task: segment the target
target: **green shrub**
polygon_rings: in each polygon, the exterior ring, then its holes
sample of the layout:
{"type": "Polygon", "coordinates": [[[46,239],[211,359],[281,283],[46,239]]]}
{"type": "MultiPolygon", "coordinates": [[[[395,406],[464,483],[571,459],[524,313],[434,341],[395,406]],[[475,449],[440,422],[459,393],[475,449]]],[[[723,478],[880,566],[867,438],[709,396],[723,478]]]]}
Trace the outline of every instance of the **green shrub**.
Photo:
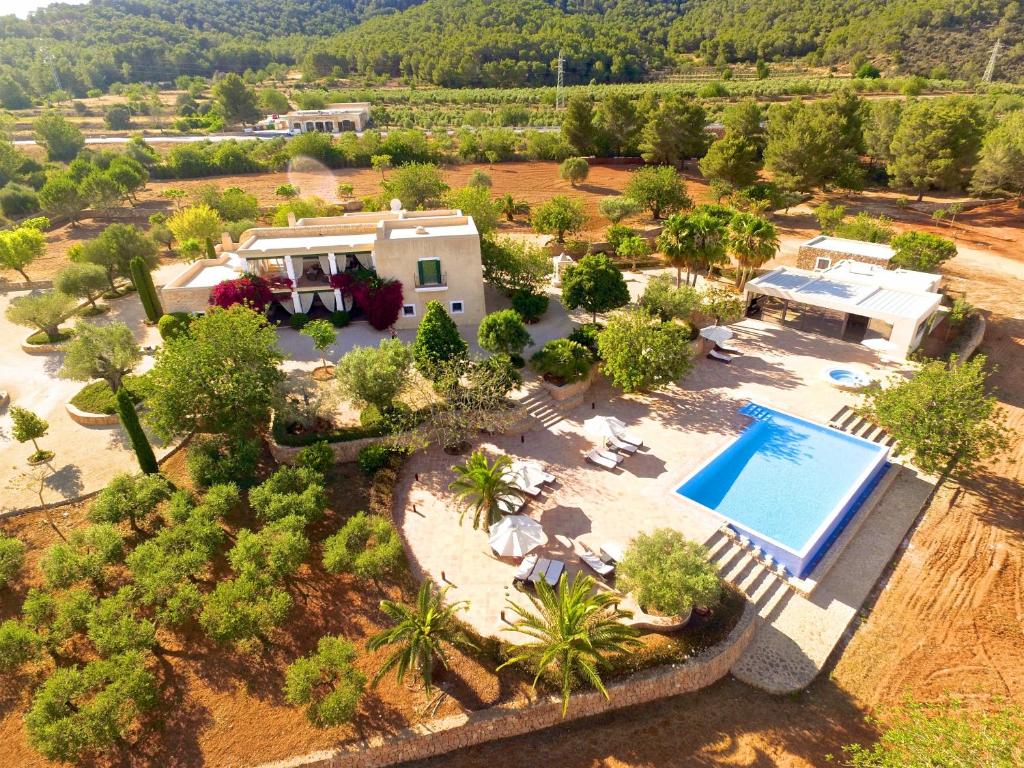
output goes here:
{"type": "Polygon", "coordinates": [[[512,308],[528,323],[536,323],[546,312],[549,305],[549,297],[545,294],[535,293],[525,290],[515,291],[511,298],[512,308]]]}
{"type": "Polygon", "coordinates": [[[234,483],[242,487],[249,487],[254,481],[261,448],[259,440],[246,438],[230,438],[223,436],[209,436],[194,439],[190,447],[186,464],[193,483],[200,487],[207,487],[220,484],[234,483]]]}
{"type": "Polygon", "coordinates": [[[26,547],[24,543],[13,537],[9,537],[0,532],[0,589],[10,583],[23,566],[26,547]]]}
{"type": "Polygon", "coordinates": [[[364,447],[358,452],[357,459],[357,463],[361,471],[367,475],[372,476],[388,465],[392,454],[392,449],[381,443],[374,443],[364,447]]]}
{"type": "Polygon", "coordinates": [[[581,345],[587,349],[595,360],[598,358],[598,336],[603,327],[599,324],[593,323],[586,323],[575,328],[568,337],[569,340],[581,345]]]}
{"type": "Polygon", "coordinates": [[[30,187],[14,183],[9,183],[0,190],[0,210],[6,217],[17,217],[38,211],[40,207],[36,192],[30,187]]]}
{"type": "Polygon", "coordinates": [[[307,717],[312,724],[319,727],[336,726],[350,721],[355,714],[367,679],[352,663],[357,657],[356,650],[350,642],[340,637],[326,636],[320,639],[316,653],[298,659],[286,669],[285,694],[286,700],[293,705],[305,705],[307,717]]]}
{"type": "Polygon", "coordinates": [[[352,573],[361,578],[376,580],[395,572],[402,566],[404,555],[401,540],[392,522],[386,517],[359,512],[348,520],[339,532],[325,540],[323,550],[324,569],[333,573],[352,573]]]}
{"type": "Polygon", "coordinates": [[[295,466],[308,468],[325,477],[329,474],[334,464],[334,455],[327,441],[321,440],[300,450],[296,457],[295,466]]]}
{"type": "Polygon", "coordinates": [[[306,467],[291,467],[285,466],[280,468],[264,482],[250,490],[249,495],[250,504],[258,519],[265,523],[272,522],[291,515],[298,515],[308,523],[319,519],[326,507],[327,501],[322,475],[306,467]]]}
{"type": "Polygon", "coordinates": [[[342,328],[346,326],[350,323],[350,317],[348,312],[343,310],[337,310],[330,313],[329,319],[332,325],[337,328],[342,328]]]}
{"type": "Polygon", "coordinates": [[[546,378],[560,385],[567,384],[582,380],[589,372],[593,363],[592,355],[584,346],[567,338],[551,340],[532,356],[530,363],[532,367],[546,378]]]}
{"type": "Polygon", "coordinates": [[[694,606],[711,607],[719,600],[721,593],[721,580],[716,567],[709,559],[707,549],[698,543],[686,540],[680,532],[670,529],[659,529],[650,534],[642,533],[632,542],[617,570],[617,584],[624,590],[633,592],[642,608],[666,615],[683,614],[694,606]]]}
{"type": "Polygon", "coordinates": [[[299,331],[307,325],[310,321],[309,314],[298,312],[292,314],[289,319],[289,323],[292,328],[299,331]]]}
{"type": "MultiPolygon", "coordinates": [[[[105,381],[97,380],[86,385],[70,399],[71,405],[87,413],[113,415],[116,411],[115,395],[105,381]]],[[[135,405],[144,401],[145,381],[144,377],[127,376],[122,383],[135,405]]]]}
{"type": "Polygon", "coordinates": [[[189,314],[185,312],[173,312],[161,316],[157,324],[161,338],[165,340],[173,339],[185,335],[188,331],[191,321],[189,314]]]}

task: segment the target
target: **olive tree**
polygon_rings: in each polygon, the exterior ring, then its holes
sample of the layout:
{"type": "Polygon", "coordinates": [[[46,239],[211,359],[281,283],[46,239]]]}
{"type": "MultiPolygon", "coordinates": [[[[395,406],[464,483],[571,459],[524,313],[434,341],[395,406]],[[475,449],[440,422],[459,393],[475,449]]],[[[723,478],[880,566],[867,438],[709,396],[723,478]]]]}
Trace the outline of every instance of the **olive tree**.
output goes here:
{"type": "Polygon", "coordinates": [[[23,566],[26,546],[23,542],[16,538],[0,533],[0,589],[10,584],[23,566]]]}
{"type": "Polygon", "coordinates": [[[540,233],[556,236],[558,243],[564,243],[566,234],[578,232],[586,221],[586,216],[582,201],[558,195],[536,207],[532,212],[531,221],[534,230],[540,233]]]}
{"type": "Polygon", "coordinates": [[[126,323],[118,321],[107,324],[80,323],[72,340],[67,343],[64,364],[60,371],[61,377],[81,381],[103,379],[115,394],[121,386],[125,377],[141,361],[142,353],[132,331],[126,323]]]}
{"type": "Polygon", "coordinates": [[[335,367],[335,376],[346,397],[359,405],[372,405],[384,412],[392,408],[396,399],[407,388],[413,359],[411,347],[398,339],[385,339],[380,341],[377,347],[356,347],[341,358],[335,367]]]}
{"type": "Polygon", "coordinates": [[[604,255],[588,255],[568,267],[564,272],[562,279],[562,300],[567,309],[583,308],[591,313],[594,323],[598,313],[604,313],[623,306],[629,302],[630,294],[621,271],[604,255]]]}
{"type": "Polygon", "coordinates": [[[106,272],[100,265],[88,263],[71,263],[59,271],[54,280],[54,286],[57,291],[76,298],[87,300],[94,310],[98,309],[96,299],[101,296],[108,286],[106,272]]]}
{"type": "Polygon", "coordinates": [[[49,342],[59,342],[63,336],[59,325],[72,316],[75,310],[75,300],[68,295],[55,291],[18,296],[12,300],[6,311],[6,317],[14,324],[36,329],[45,335],[49,342]]]}
{"type": "Polygon", "coordinates": [[[320,639],[315,653],[298,659],[289,666],[286,672],[285,689],[286,700],[293,705],[305,705],[308,719],[318,727],[336,726],[350,721],[354,715],[366,684],[366,678],[352,663],[356,657],[356,651],[352,644],[343,638],[335,636],[325,636],[320,639]]]}
{"type": "Polygon", "coordinates": [[[0,231],[0,268],[15,270],[30,284],[31,280],[25,270],[30,264],[43,254],[45,247],[45,240],[43,233],[32,227],[21,226],[17,228],[0,231]]]}
{"type": "Polygon", "coordinates": [[[369,515],[361,511],[348,520],[339,532],[325,540],[323,547],[323,560],[325,569],[333,573],[350,572],[361,578],[377,580],[399,570],[404,562],[404,552],[400,537],[391,521],[379,515],[369,515]]]}
{"type": "Polygon", "coordinates": [[[85,665],[59,668],[36,691],[25,717],[25,725],[31,745],[48,759],[78,763],[87,753],[111,748],[126,738],[140,716],[156,704],[158,696],[155,677],[146,668],[144,657],[140,652],[132,652],[105,659],[93,661],[85,665]]]}
{"type": "Polygon", "coordinates": [[[121,473],[114,476],[97,496],[88,512],[89,519],[94,522],[115,524],[128,520],[133,530],[139,530],[139,522],[144,522],[155,513],[160,503],[168,499],[171,494],[171,485],[166,478],[158,474],[145,474],[137,475],[121,473]]]}

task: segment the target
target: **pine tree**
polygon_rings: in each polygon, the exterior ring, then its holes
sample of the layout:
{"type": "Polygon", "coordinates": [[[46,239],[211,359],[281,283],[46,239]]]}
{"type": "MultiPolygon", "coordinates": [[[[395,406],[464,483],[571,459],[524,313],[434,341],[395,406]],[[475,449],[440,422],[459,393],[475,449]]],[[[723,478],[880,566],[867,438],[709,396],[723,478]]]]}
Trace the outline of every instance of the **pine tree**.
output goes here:
{"type": "Polygon", "coordinates": [[[140,424],[135,407],[126,389],[121,386],[114,397],[119,417],[137,457],[141,470],[148,475],[158,472],[158,465],[150,443],[140,424]]]}
{"type": "Polygon", "coordinates": [[[141,257],[136,256],[130,261],[131,276],[145,311],[149,323],[156,323],[163,313],[162,307],[158,296],[148,267],[141,257]]]}

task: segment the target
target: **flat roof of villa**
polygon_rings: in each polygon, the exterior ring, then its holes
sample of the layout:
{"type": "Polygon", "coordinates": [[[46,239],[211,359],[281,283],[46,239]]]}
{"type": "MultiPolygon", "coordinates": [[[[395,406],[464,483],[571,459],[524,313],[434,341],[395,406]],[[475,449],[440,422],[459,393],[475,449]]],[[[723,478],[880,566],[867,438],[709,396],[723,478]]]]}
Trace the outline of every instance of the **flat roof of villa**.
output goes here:
{"type": "Polygon", "coordinates": [[[402,240],[420,237],[429,238],[476,236],[478,232],[472,217],[463,215],[461,211],[445,209],[436,211],[422,211],[408,212],[400,210],[372,213],[356,213],[339,216],[304,219],[289,227],[254,229],[248,238],[238,245],[236,252],[243,257],[258,258],[264,255],[278,255],[356,251],[367,251],[379,240],[402,240]]]}
{"type": "Polygon", "coordinates": [[[843,253],[885,261],[890,260],[894,254],[893,249],[886,244],[862,241],[825,235],[820,235],[804,243],[799,246],[843,253]]]}
{"type": "Polygon", "coordinates": [[[930,291],[910,291],[886,287],[886,277],[881,275],[849,277],[841,274],[831,275],[827,272],[813,272],[787,267],[782,267],[750,281],[747,285],[748,291],[831,310],[893,322],[902,319],[919,320],[930,315],[941,304],[941,294],[930,291]]]}

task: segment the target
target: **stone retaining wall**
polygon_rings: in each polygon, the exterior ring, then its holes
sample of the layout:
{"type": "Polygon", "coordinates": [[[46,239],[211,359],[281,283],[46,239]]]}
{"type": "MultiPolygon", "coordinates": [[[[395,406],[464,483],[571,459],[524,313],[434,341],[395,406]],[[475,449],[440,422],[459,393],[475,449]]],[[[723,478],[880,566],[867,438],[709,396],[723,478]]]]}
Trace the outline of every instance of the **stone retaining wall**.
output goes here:
{"type": "Polygon", "coordinates": [[[65,405],[67,411],[72,420],[81,425],[86,426],[110,426],[119,424],[120,418],[116,413],[112,414],[93,413],[84,411],[74,406],[71,402],[67,402],[65,405]]]}
{"type": "Polygon", "coordinates": [[[383,768],[448,753],[459,749],[541,730],[563,723],[699,690],[724,677],[747,648],[760,623],[754,606],[748,603],[737,625],[726,639],[716,646],[685,663],[649,670],[608,686],[609,700],[594,690],[572,696],[566,716],[562,717],[560,700],[549,696],[522,708],[496,708],[444,718],[413,726],[395,734],[358,741],[333,749],[266,764],[259,768],[383,768]]]}
{"type": "MultiPolygon", "coordinates": [[[[356,461],[360,450],[364,447],[383,441],[383,437],[378,436],[328,443],[330,447],[336,463],[350,463],[356,461]]],[[[292,464],[304,446],[295,447],[282,445],[276,442],[272,434],[268,434],[266,439],[271,453],[275,460],[280,463],[292,464]]],[[[517,434],[525,430],[528,415],[525,408],[520,407],[511,412],[509,420],[509,427],[501,431],[505,434],[517,434]]]]}
{"type": "Polygon", "coordinates": [[[62,351],[68,339],[62,342],[52,343],[31,344],[27,341],[28,337],[21,342],[21,350],[27,354],[34,355],[43,355],[62,351]]]}
{"type": "Polygon", "coordinates": [[[546,381],[542,377],[540,380],[541,385],[549,394],[552,399],[556,401],[562,401],[577,397],[589,390],[597,376],[599,365],[593,365],[585,378],[577,382],[560,386],[546,381]]]}

